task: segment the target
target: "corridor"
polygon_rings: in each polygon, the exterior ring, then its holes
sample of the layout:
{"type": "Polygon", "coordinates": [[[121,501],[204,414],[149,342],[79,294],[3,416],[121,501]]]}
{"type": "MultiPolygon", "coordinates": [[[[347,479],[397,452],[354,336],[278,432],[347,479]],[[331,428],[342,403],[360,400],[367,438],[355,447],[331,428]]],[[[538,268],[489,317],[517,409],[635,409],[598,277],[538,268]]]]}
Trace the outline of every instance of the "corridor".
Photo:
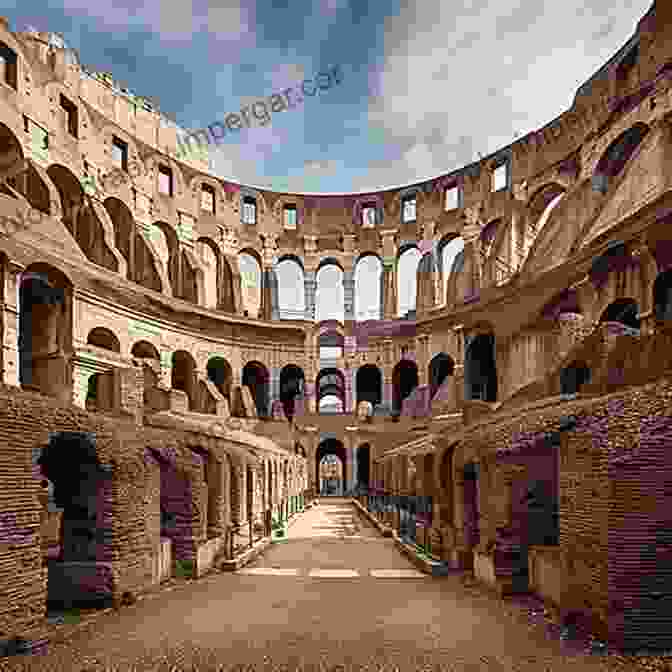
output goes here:
{"type": "Polygon", "coordinates": [[[275,544],[249,568],[233,573],[215,573],[196,582],[181,584],[116,611],[105,613],[65,643],[51,645],[46,656],[0,660],[0,670],[67,670],[71,672],[133,671],[300,671],[355,670],[386,671],[453,670],[498,672],[626,669],[609,665],[610,658],[582,654],[547,634],[542,622],[530,622],[524,608],[500,601],[481,589],[464,584],[459,576],[436,578],[416,573],[407,560],[346,499],[323,499],[290,527],[288,540],[275,544]]]}

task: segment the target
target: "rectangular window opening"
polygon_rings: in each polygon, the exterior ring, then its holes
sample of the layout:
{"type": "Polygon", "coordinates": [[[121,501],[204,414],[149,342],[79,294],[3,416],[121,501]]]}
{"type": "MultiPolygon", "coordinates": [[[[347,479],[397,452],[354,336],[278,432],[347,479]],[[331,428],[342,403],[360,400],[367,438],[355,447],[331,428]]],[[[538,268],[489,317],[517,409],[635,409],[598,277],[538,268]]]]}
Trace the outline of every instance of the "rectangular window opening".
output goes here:
{"type": "Polygon", "coordinates": [[[0,79],[13,89],[18,91],[18,64],[16,52],[3,43],[0,42],[0,79]]]}
{"type": "Polygon", "coordinates": [[[373,205],[367,205],[362,208],[362,228],[374,228],[377,222],[377,208],[373,205]]]}
{"type": "Polygon", "coordinates": [[[296,229],[297,223],[297,210],[295,205],[284,205],[284,228],[289,229],[296,229]]]}
{"type": "Polygon", "coordinates": [[[495,192],[508,188],[508,163],[504,162],[495,168],[492,174],[492,191],[495,192]]]}
{"type": "Polygon", "coordinates": [[[127,144],[115,136],[114,135],[112,143],[112,159],[115,164],[124,171],[128,173],[128,148],[127,144]]]}
{"type": "Polygon", "coordinates": [[[407,223],[416,221],[416,196],[411,196],[413,197],[408,197],[403,200],[403,222],[407,223]]]}
{"type": "Polygon", "coordinates": [[[249,197],[245,196],[243,200],[243,221],[244,223],[253,225],[256,224],[256,201],[253,197],[249,197]]]}
{"type": "Polygon", "coordinates": [[[215,191],[213,187],[209,185],[202,185],[201,198],[201,210],[208,212],[215,215],[215,191]]]}
{"type": "Polygon", "coordinates": [[[445,211],[450,211],[458,208],[460,199],[459,189],[460,188],[456,185],[446,189],[445,194],[445,211]]]}
{"type": "Polygon", "coordinates": [[[173,195],[173,189],[172,172],[170,168],[163,166],[159,166],[159,192],[172,197],[173,195]]]}
{"type": "Polygon", "coordinates": [[[78,137],[78,112],[77,107],[75,104],[62,94],[60,94],[60,106],[65,113],[66,124],[69,134],[76,138],[78,137]]]}

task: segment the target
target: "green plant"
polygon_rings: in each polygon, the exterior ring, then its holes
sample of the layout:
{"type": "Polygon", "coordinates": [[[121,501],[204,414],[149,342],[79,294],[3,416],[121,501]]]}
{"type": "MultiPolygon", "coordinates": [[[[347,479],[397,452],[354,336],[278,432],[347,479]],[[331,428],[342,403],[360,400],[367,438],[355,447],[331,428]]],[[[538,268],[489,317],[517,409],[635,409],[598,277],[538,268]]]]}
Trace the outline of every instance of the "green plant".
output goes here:
{"type": "Polygon", "coordinates": [[[191,578],[193,575],[194,563],[190,560],[175,560],[175,574],[176,578],[191,578]]]}

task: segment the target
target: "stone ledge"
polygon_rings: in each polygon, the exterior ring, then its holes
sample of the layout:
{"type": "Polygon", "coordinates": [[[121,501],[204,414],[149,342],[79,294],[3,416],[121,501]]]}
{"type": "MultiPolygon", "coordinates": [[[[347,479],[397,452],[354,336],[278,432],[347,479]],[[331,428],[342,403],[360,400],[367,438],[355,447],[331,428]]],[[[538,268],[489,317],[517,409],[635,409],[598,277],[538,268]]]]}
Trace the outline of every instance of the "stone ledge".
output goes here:
{"type": "Polygon", "coordinates": [[[383,537],[392,537],[393,532],[392,528],[387,525],[381,523],[364,507],[361,504],[357,499],[353,498],[352,497],[352,501],[363,515],[376,527],[383,537]]]}
{"type": "Polygon", "coordinates": [[[258,541],[253,546],[242,553],[232,560],[221,560],[217,563],[217,567],[222,571],[229,572],[236,571],[258,557],[271,544],[271,537],[265,537],[258,541]]]}

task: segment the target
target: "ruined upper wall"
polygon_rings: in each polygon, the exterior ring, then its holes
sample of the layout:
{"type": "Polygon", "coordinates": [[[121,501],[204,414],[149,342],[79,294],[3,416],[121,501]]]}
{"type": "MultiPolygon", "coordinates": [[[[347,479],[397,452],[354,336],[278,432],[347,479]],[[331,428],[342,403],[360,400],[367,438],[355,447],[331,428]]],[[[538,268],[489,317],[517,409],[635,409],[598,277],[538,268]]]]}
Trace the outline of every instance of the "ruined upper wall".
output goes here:
{"type": "MultiPolygon", "coordinates": [[[[654,77],[672,56],[672,43],[666,33],[670,10],[656,2],[640,22],[632,38],[587,82],[579,88],[572,107],[544,126],[481,160],[424,183],[389,189],[373,194],[351,194],[335,197],[309,197],[303,194],[283,194],[263,189],[253,190],[264,195],[267,213],[256,230],[281,232],[281,208],[274,208],[276,203],[289,199],[299,207],[300,234],[326,236],[353,233],[359,228],[358,210],[364,202],[380,199],[384,207],[382,227],[399,227],[399,196],[410,188],[420,187],[425,194],[436,194],[439,198],[426,198],[424,205],[418,204],[418,218],[437,220],[443,217],[440,194],[453,180],[463,188],[462,202],[464,206],[490,199],[490,172],[500,161],[509,160],[508,188],[523,180],[532,181],[536,175],[563,161],[571,162],[574,153],[617,113],[617,102],[654,77]]],[[[149,157],[157,154],[177,170],[176,207],[193,211],[190,190],[195,180],[216,182],[228,193],[243,185],[228,184],[208,174],[207,160],[177,158],[177,128],[153,108],[153,103],[112,89],[112,76],[94,77],[76,64],[69,63],[66,52],[49,46],[47,34],[7,33],[6,25],[0,28],[0,38],[19,52],[19,91],[13,98],[2,88],[3,99],[28,113],[51,132],[58,132],[48,112],[54,103],[54,94],[60,89],[83,101],[88,111],[77,147],[71,147],[71,157],[78,165],[82,155],[95,165],[109,162],[110,130],[121,131],[132,139],[131,159],[138,158],[145,163],[149,157]]],[[[239,215],[234,204],[231,215],[239,215]]],[[[230,221],[237,224],[238,216],[230,221]]]]}

